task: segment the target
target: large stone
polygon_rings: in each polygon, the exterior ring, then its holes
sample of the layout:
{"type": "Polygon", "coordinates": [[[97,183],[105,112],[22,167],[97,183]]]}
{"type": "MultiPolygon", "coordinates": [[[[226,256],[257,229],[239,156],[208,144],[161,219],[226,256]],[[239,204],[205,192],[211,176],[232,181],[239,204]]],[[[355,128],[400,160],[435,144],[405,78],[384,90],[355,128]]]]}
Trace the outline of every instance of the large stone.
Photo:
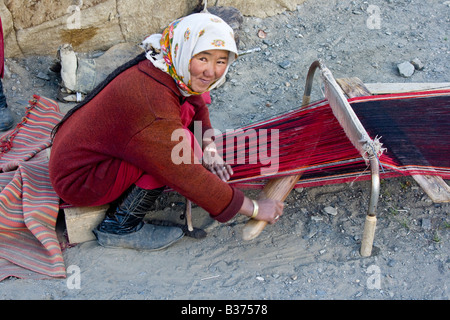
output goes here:
{"type": "Polygon", "coordinates": [[[21,51],[18,45],[14,29],[13,18],[11,13],[6,6],[3,1],[0,0],[0,15],[2,22],[3,34],[4,38],[5,48],[4,47],[6,57],[12,57],[20,55],[21,51]]]}
{"type": "MultiPolygon", "coordinates": [[[[160,32],[167,24],[175,19],[191,13],[204,1],[184,0],[63,0],[59,1],[47,0],[0,0],[0,15],[3,23],[5,44],[5,57],[13,57],[24,55],[54,55],[61,44],[70,43],[76,52],[85,52],[99,50],[106,50],[116,44],[124,42],[138,43],[149,34],[160,32]]],[[[270,1],[262,0],[218,0],[208,2],[208,6],[229,6],[237,8],[243,15],[263,18],[277,14],[287,10],[294,10],[306,0],[274,0],[270,1]]]]}
{"type": "Polygon", "coordinates": [[[188,14],[195,8],[195,1],[178,1],[156,0],[135,0],[131,1],[127,0],[118,0],[117,3],[118,11],[120,14],[120,22],[121,28],[125,41],[138,43],[143,40],[146,36],[157,32],[161,32],[169,23],[178,18],[188,14]]]}
{"type": "Polygon", "coordinates": [[[306,0],[269,0],[271,1],[263,0],[219,0],[221,1],[208,1],[212,4],[216,2],[215,5],[219,6],[230,6],[235,7],[241,11],[244,16],[252,16],[262,18],[264,18],[278,14],[279,14],[287,10],[292,11],[296,10],[297,6],[306,0]]]}
{"type": "Polygon", "coordinates": [[[16,33],[17,41],[24,55],[38,55],[55,54],[60,44],[69,43],[78,51],[99,50],[105,50],[113,45],[125,41],[117,18],[116,0],[107,0],[99,4],[80,11],[80,17],[75,20],[70,19],[70,15],[64,15],[53,20],[47,21],[35,26],[30,27],[26,29],[18,29],[16,33]]]}
{"type": "Polygon", "coordinates": [[[414,65],[407,61],[404,62],[397,65],[397,66],[399,73],[401,76],[406,78],[411,77],[414,73],[415,70],[414,65]]]}

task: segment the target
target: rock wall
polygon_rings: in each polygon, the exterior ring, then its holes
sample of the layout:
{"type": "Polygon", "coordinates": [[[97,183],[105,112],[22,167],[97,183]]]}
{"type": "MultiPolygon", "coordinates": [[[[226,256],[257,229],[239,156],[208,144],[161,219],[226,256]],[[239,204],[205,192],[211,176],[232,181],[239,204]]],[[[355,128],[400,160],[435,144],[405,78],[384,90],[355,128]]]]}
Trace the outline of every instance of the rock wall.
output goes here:
{"type": "MultiPolygon", "coordinates": [[[[61,44],[70,42],[76,51],[83,52],[97,50],[105,50],[118,43],[125,42],[132,42],[139,43],[146,35],[161,31],[167,24],[177,18],[188,14],[201,4],[203,0],[45,0],[0,0],[0,14],[3,25],[6,57],[13,57],[31,55],[53,55],[61,44]]],[[[262,18],[280,13],[286,10],[295,10],[297,6],[307,0],[209,0],[207,6],[232,6],[240,10],[244,16],[254,16],[262,18]]]]}

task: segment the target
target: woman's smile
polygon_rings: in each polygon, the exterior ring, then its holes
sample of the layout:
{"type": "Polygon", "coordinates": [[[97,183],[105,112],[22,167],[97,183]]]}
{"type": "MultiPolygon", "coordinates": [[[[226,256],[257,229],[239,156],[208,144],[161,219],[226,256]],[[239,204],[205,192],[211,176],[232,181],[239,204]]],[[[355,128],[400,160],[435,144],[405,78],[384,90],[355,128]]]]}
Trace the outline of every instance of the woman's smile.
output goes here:
{"type": "Polygon", "coordinates": [[[196,92],[201,93],[207,91],[209,87],[225,73],[228,63],[228,58],[229,52],[225,50],[208,50],[199,53],[192,58],[190,63],[191,89],[196,92]]]}

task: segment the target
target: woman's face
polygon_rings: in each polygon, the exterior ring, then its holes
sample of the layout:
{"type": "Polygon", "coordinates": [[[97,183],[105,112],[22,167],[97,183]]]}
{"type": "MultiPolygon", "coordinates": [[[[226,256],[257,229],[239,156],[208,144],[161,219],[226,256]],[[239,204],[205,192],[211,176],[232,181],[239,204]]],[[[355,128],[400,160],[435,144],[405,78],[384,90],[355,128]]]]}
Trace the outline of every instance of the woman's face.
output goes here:
{"type": "Polygon", "coordinates": [[[228,60],[229,52],[225,50],[208,50],[199,53],[192,58],[190,64],[189,69],[191,77],[191,89],[196,92],[202,93],[206,91],[209,87],[212,84],[222,76],[226,70],[228,64],[228,60]]]}

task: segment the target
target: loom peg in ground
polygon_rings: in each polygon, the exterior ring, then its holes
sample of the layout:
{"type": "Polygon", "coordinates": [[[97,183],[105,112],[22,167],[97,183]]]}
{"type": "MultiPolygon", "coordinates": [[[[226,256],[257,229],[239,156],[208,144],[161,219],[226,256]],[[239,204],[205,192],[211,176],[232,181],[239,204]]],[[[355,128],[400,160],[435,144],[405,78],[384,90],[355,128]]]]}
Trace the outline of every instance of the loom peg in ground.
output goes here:
{"type": "Polygon", "coordinates": [[[366,257],[370,256],[372,252],[372,250],[374,239],[375,232],[376,228],[377,218],[376,216],[367,215],[365,220],[364,227],[363,235],[361,245],[360,252],[361,256],[366,257]]]}
{"type": "Polygon", "coordinates": [[[377,219],[376,215],[378,200],[380,192],[380,186],[379,167],[378,160],[374,157],[370,159],[371,175],[371,193],[369,202],[369,206],[365,221],[360,251],[361,256],[366,257],[370,256],[372,252],[373,245],[375,234],[377,219]]]}
{"type": "Polygon", "coordinates": [[[185,214],[188,231],[192,232],[194,230],[192,222],[192,204],[190,200],[186,198],[186,203],[185,214]]]}

